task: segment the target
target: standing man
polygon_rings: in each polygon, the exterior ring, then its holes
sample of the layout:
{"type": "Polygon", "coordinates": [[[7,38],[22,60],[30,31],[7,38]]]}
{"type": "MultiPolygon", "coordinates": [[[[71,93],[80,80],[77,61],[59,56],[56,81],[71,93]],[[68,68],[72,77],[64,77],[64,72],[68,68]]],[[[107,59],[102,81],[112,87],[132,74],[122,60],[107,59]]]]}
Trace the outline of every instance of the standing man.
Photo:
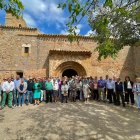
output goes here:
{"type": "Polygon", "coordinates": [[[46,103],[51,102],[52,102],[52,96],[53,86],[50,78],[48,78],[48,82],[47,80],[45,84],[46,94],[46,103]]]}
{"type": "Polygon", "coordinates": [[[98,79],[98,87],[99,101],[100,101],[102,97],[100,96],[103,96],[103,99],[101,100],[105,101],[106,99],[106,93],[104,92],[106,84],[104,79],[103,81],[103,78],[101,76],[99,81],[98,79]]]}
{"type": "Polygon", "coordinates": [[[5,106],[7,96],[8,98],[8,104],[9,108],[12,108],[12,95],[13,97],[12,93],[14,89],[14,82],[11,81],[11,78],[9,78],[7,79],[9,80],[4,83],[2,89],[3,87],[3,94],[1,108],[2,110],[5,106]]]}
{"type": "Polygon", "coordinates": [[[29,101],[31,105],[33,102],[33,90],[34,82],[32,78],[30,76],[29,79],[27,82],[27,91],[25,95],[26,96],[27,104],[28,105],[29,101]]]}
{"type": "Polygon", "coordinates": [[[14,93],[14,97],[13,95],[14,99],[14,105],[15,107],[18,106],[18,102],[16,101],[18,101],[18,97],[19,93],[17,88],[18,88],[21,82],[20,77],[21,76],[17,75],[15,80],[14,81],[14,87],[15,85],[14,93]]]}
{"type": "Polygon", "coordinates": [[[123,91],[124,93],[124,88],[123,83],[122,83],[120,78],[117,78],[117,81],[115,82],[115,86],[116,100],[116,105],[120,105],[120,96],[121,98],[121,99],[123,107],[125,107],[125,103],[124,96],[123,91]]]}
{"type": "Polygon", "coordinates": [[[69,87],[70,85],[70,97],[73,102],[76,102],[76,98],[77,94],[76,89],[76,82],[74,76],[72,82],[71,80],[69,87]]]}
{"type": "Polygon", "coordinates": [[[82,83],[80,79],[78,79],[76,83],[76,91],[78,96],[77,96],[79,100],[83,101],[81,100],[83,100],[82,91],[82,83]]]}
{"type": "Polygon", "coordinates": [[[107,87],[107,82],[109,81],[109,77],[110,76],[106,75],[105,80],[105,87],[104,91],[107,99],[109,100],[107,87]]]}
{"type": "Polygon", "coordinates": [[[53,101],[56,102],[58,101],[59,91],[58,93],[59,87],[59,85],[57,79],[54,78],[53,81],[53,101]]]}
{"type": "Polygon", "coordinates": [[[109,79],[106,84],[107,92],[108,90],[108,95],[109,103],[112,103],[112,98],[113,96],[113,101],[115,105],[115,96],[114,92],[115,88],[115,84],[113,80],[111,79],[113,78],[109,78],[109,79]]]}
{"type": "Polygon", "coordinates": [[[17,88],[19,94],[18,97],[18,101],[19,107],[23,106],[24,102],[24,97],[27,91],[27,82],[25,82],[24,78],[22,78],[20,83],[18,87],[17,88]]]}

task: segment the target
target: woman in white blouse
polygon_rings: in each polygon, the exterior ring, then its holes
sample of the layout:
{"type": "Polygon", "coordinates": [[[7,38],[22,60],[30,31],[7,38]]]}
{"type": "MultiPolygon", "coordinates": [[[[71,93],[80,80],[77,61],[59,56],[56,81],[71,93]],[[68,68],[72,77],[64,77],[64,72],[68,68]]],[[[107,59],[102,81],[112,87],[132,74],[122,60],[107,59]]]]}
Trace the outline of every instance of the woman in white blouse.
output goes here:
{"type": "Polygon", "coordinates": [[[64,101],[64,99],[67,104],[68,92],[68,85],[66,81],[63,81],[62,84],[61,88],[61,92],[62,96],[61,95],[62,99],[61,97],[61,103],[65,102],[64,101]]]}
{"type": "Polygon", "coordinates": [[[132,88],[133,90],[133,80],[132,82],[129,76],[126,76],[125,79],[124,84],[125,98],[125,103],[126,101],[128,105],[129,103],[129,97],[131,101],[131,105],[134,105],[134,96],[132,88]]]}

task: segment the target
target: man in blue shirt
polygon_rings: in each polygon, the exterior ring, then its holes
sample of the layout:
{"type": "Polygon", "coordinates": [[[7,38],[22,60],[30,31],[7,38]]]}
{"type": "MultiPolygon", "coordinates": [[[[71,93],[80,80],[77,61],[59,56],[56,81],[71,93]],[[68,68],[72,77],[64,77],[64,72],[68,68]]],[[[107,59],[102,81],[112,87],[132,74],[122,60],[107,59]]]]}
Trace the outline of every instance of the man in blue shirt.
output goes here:
{"type": "Polygon", "coordinates": [[[99,81],[98,79],[98,90],[99,98],[99,102],[101,100],[105,101],[106,100],[106,96],[105,89],[106,84],[105,79],[104,81],[102,77],[101,76],[99,81]],[[102,98],[102,96],[103,96],[103,97],[102,98]]]}
{"type": "Polygon", "coordinates": [[[14,97],[13,95],[14,99],[14,105],[15,107],[18,106],[17,99],[18,101],[18,95],[19,93],[17,89],[19,86],[21,82],[20,77],[21,76],[17,75],[15,80],[14,81],[15,88],[14,89],[14,97]]]}
{"type": "Polygon", "coordinates": [[[120,78],[117,78],[117,81],[115,82],[115,86],[116,100],[116,105],[120,105],[120,97],[122,102],[123,107],[125,107],[125,103],[124,96],[123,91],[124,93],[124,88],[123,81],[122,83],[120,78]]]}
{"type": "Polygon", "coordinates": [[[113,78],[109,78],[109,79],[106,84],[107,92],[108,90],[108,95],[109,103],[112,103],[112,98],[113,96],[113,101],[115,104],[115,97],[114,99],[115,95],[114,93],[115,89],[115,82],[111,79],[113,78]]]}

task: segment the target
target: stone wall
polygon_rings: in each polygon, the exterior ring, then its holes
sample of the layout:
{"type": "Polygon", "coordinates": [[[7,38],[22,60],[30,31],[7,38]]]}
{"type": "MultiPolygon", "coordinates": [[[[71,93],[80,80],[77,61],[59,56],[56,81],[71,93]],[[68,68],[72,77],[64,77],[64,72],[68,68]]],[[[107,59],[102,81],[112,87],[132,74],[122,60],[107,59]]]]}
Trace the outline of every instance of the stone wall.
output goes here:
{"type": "Polygon", "coordinates": [[[27,27],[26,23],[22,18],[18,18],[18,20],[14,15],[13,17],[11,13],[7,13],[6,16],[6,26],[10,26],[19,27],[19,23],[22,27],[27,27]]]}
{"type": "MultiPolygon", "coordinates": [[[[17,34],[16,29],[11,30],[0,28],[0,36],[1,34],[0,43],[0,48],[1,46],[0,53],[0,72],[1,70],[0,74],[1,76],[6,73],[6,76],[8,76],[11,74],[16,74],[16,71],[23,71],[24,73],[25,69],[27,71],[29,70],[30,72],[33,68],[33,70],[37,68],[36,64],[37,54],[37,38],[33,36],[28,37],[26,36],[21,36],[17,34]],[[23,56],[22,53],[23,55],[22,45],[25,44],[30,44],[31,46],[31,53],[29,57],[23,56]]],[[[25,33],[24,29],[21,33],[25,33]]]]}
{"type": "Polygon", "coordinates": [[[126,75],[130,75],[133,79],[135,74],[134,69],[134,61],[133,50],[126,46],[123,50],[122,49],[115,60],[114,60],[111,58],[105,59],[100,62],[99,63],[97,59],[98,53],[94,51],[97,46],[97,43],[90,39],[82,39],[78,42],[80,43],[74,42],[71,44],[69,41],[68,43],[67,37],[63,38],[59,37],[53,37],[49,38],[45,37],[43,38],[39,38],[40,55],[39,56],[40,59],[39,64],[39,68],[43,67],[44,68],[46,67],[49,72],[50,69],[50,74],[51,73],[62,63],[68,61],[73,61],[77,62],[82,65],[85,69],[87,73],[87,76],[93,75],[93,76],[97,75],[98,76],[103,76],[107,74],[111,76],[121,76],[124,80],[124,78],[126,75]],[[51,57],[50,59],[48,55],[49,54],[49,50],[59,50],[76,51],[80,51],[84,50],[93,52],[92,53],[92,56],[89,58],[83,58],[79,55],[75,56],[74,55],[70,56],[66,54],[65,54],[61,56],[56,55],[55,58],[51,57]],[[49,67],[49,60],[51,64],[49,67]]]}
{"type": "Polygon", "coordinates": [[[57,36],[53,35],[41,37],[37,36],[38,32],[31,29],[25,30],[27,29],[13,29],[5,27],[6,28],[0,27],[0,45],[1,49],[0,50],[0,74],[1,78],[5,76],[10,76],[11,74],[15,75],[17,71],[23,71],[25,77],[32,76],[37,76],[42,77],[51,75],[59,65],[65,62],[69,61],[73,61],[77,62],[82,65],[85,70],[86,70],[87,76],[104,76],[107,74],[111,76],[121,76],[123,79],[126,75],[130,75],[133,79],[135,75],[135,68],[138,74],[140,67],[135,67],[134,61],[136,60],[136,65],[139,65],[139,51],[129,47],[125,47],[118,55],[115,61],[111,58],[108,58],[100,62],[99,63],[97,59],[98,53],[94,51],[97,46],[97,43],[88,37],[84,37],[79,40],[79,42],[75,42],[71,43],[68,41],[67,36],[57,36]],[[91,51],[92,53],[91,57],[87,57],[79,55],[71,55],[65,54],[61,56],[56,55],[53,57],[49,57],[49,50],[55,50],[78,51],[91,51]],[[23,55],[23,46],[25,45],[30,46],[30,53],[28,57],[23,55]],[[135,52],[135,57],[134,55],[135,52]]]}
{"type": "Polygon", "coordinates": [[[134,50],[134,57],[135,71],[135,75],[136,77],[140,77],[140,45],[139,47],[135,47],[134,50]]]}

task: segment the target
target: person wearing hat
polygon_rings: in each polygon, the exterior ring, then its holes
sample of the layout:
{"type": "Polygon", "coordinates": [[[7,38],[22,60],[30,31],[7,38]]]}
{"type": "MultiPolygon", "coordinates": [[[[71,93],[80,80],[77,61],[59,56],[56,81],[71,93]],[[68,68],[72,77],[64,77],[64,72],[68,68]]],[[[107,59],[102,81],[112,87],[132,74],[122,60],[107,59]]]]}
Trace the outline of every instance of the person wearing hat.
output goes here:
{"type": "Polygon", "coordinates": [[[140,77],[138,78],[136,78],[136,82],[134,84],[133,89],[136,101],[137,106],[140,111],[140,77]]]}

